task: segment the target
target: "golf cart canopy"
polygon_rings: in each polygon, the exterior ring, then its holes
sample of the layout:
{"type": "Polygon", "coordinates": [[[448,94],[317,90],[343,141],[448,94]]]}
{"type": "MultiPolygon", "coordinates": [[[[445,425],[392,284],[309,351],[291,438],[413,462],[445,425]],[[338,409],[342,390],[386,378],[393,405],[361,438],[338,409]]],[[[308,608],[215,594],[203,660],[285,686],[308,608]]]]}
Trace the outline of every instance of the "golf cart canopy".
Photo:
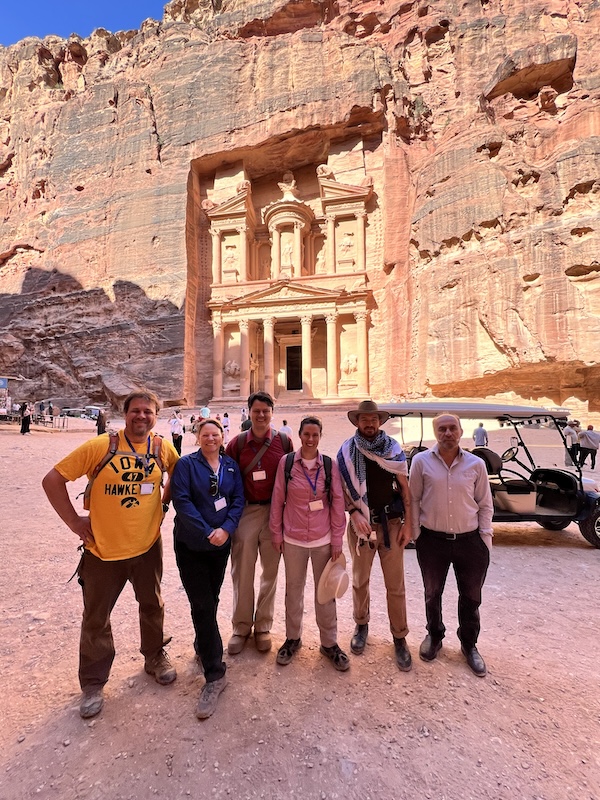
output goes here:
{"type": "Polygon", "coordinates": [[[526,420],[533,419],[542,422],[552,419],[565,420],[570,416],[570,410],[563,408],[549,408],[530,406],[522,406],[497,403],[484,403],[453,401],[437,401],[425,402],[413,402],[386,404],[378,404],[379,410],[386,412],[392,417],[399,417],[432,418],[444,413],[454,414],[460,418],[473,419],[494,419],[498,420],[519,419],[526,420]]]}

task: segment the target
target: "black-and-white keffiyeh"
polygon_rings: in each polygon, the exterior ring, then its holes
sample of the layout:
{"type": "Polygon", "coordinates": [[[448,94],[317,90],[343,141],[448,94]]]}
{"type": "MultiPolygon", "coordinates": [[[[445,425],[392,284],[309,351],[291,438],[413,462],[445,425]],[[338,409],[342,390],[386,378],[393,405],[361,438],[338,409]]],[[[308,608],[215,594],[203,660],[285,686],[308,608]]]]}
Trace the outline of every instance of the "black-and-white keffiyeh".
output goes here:
{"type": "Polygon", "coordinates": [[[369,458],[377,463],[383,469],[393,474],[402,475],[408,475],[406,459],[405,455],[399,443],[381,430],[373,440],[367,440],[357,430],[354,436],[343,443],[338,453],[338,463],[345,490],[354,504],[368,521],[370,517],[367,499],[366,467],[365,458],[369,458]]]}

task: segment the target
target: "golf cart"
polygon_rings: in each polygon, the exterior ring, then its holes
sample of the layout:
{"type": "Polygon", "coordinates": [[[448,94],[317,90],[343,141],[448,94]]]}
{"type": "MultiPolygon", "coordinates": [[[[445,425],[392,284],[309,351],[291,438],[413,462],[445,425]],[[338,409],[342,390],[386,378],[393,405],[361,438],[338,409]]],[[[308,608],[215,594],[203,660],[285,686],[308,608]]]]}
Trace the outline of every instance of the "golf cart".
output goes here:
{"type": "Polygon", "coordinates": [[[424,421],[443,413],[450,413],[466,420],[496,420],[500,426],[511,428],[510,446],[500,454],[487,447],[475,447],[470,450],[485,462],[493,495],[494,511],[493,520],[499,522],[515,522],[534,521],[547,530],[559,531],[576,521],[584,538],[595,547],[600,548],[600,494],[594,481],[583,477],[579,464],[563,469],[550,461],[547,465],[549,444],[533,445],[525,443],[524,434],[527,430],[541,430],[553,435],[554,442],[568,455],[567,444],[562,431],[569,414],[565,408],[552,409],[498,404],[438,401],[417,403],[380,404],[378,409],[388,412],[392,418],[399,418],[402,428],[405,420],[420,420],[420,439],[418,444],[404,448],[409,462],[416,453],[427,449],[423,444],[424,421]]]}

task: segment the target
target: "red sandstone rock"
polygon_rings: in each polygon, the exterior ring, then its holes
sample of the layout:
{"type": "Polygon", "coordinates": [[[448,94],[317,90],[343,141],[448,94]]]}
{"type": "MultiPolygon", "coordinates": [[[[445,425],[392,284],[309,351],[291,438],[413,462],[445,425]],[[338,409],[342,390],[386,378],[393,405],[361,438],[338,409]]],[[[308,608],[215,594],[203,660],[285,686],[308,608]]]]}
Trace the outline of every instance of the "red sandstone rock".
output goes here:
{"type": "Polygon", "coordinates": [[[248,179],[259,186],[273,175],[334,163],[339,181],[356,184],[359,173],[372,176],[375,198],[367,230],[368,279],[374,305],[370,335],[370,391],[376,398],[424,393],[484,396],[501,390],[563,402],[572,396],[600,405],[599,333],[600,9],[588,2],[467,0],[463,2],[323,1],[175,0],[166,6],[163,22],[146,21],[140,31],[112,34],[99,28],[89,39],[30,38],[0,51],[0,321],[0,364],[25,375],[24,393],[37,396],[115,397],[142,381],[169,398],[205,399],[211,393],[210,267],[203,204],[211,176],[225,164],[244,163],[248,179]]]}

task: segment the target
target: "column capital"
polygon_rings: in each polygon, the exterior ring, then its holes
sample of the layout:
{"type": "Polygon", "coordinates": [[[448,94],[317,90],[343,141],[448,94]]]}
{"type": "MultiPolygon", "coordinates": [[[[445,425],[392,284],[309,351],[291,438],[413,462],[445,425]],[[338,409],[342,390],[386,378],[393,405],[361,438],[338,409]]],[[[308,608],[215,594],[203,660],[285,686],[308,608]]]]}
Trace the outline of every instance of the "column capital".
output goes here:
{"type": "Polygon", "coordinates": [[[249,321],[248,319],[244,319],[239,321],[239,325],[240,331],[243,331],[244,333],[248,333],[249,327],[249,321]]]}
{"type": "Polygon", "coordinates": [[[333,310],[335,311],[328,312],[325,316],[325,320],[328,325],[336,322],[339,315],[337,310],[333,310]]]}
{"type": "Polygon", "coordinates": [[[263,328],[267,328],[268,327],[273,328],[277,319],[274,317],[266,317],[264,318],[263,319],[263,328]]]}
{"type": "Polygon", "coordinates": [[[355,212],[355,217],[358,219],[364,219],[368,216],[366,210],[362,209],[355,212]]]}
{"type": "Polygon", "coordinates": [[[211,322],[214,334],[221,332],[223,322],[221,318],[213,318],[211,322]]]}
{"type": "Polygon", "coordinates": [[[310,314],[305,314],[301,316],[301,325],[304,326],[309,326],[311,325],[313,320],[313,316],[310,314]]]}
{"type": "Polygon", "coordinates": [[[356,322],[364,322],[368,320],[370,313],[368,310],[360,310],[362,311],[357,311],[353,313],[354,319],[355,317],[356,322]]]}
{"type": "Polygon", "coordinates": [[[221,230],[217,229],[215,229],[211,227],[209,230],[211,237],[215,238],[216,239],[220,239],[221,237],[221,230]]]}

